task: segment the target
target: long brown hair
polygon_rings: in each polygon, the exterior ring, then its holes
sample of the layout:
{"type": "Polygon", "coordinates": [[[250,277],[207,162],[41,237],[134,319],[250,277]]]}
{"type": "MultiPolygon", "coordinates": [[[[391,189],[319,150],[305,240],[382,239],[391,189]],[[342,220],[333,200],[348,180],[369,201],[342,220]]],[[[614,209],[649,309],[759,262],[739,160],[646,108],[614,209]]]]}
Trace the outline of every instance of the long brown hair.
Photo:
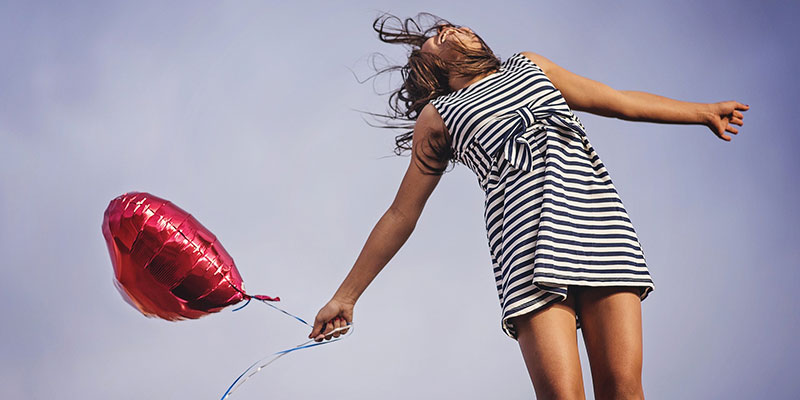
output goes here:
{"type": "MultiPolygon", "coordinates": [[[[411,18],[401,19],[386,12],[373,21],[373,28],[382,42],[405,45],[410,48],[407,65],[399,66],[391,66],[380,69],[371,77],[400,70],[403,84],[389,95],[389,109],[388,114],[368,113],[385,120],[385,124],[379,126],[385,128],[406,130],[395,138],[395,154],[402,155],[405,150],[412,150],[412,140],[414,123],[424,107],[430,100],[453,91],[449,84],[450,75],[471,77],[489,73],[498,69],[500,61],[482,39],[475,34],[481,45],[481,49],[473,49],[457,41],[450,47],[462,56],[454,61],[448,61],[436,55],[421,51],[422,44],[444,27],[457,26],[444,19],[429,13],[422,12],[411,18]]],[[[452,137],[432,137],[429,142],[434,158],[440,161],[455,161],[451,146],[452,137]]],[[[422,161],[429,174],[440,175],[446,170],[434,168],[422,161]]]]}

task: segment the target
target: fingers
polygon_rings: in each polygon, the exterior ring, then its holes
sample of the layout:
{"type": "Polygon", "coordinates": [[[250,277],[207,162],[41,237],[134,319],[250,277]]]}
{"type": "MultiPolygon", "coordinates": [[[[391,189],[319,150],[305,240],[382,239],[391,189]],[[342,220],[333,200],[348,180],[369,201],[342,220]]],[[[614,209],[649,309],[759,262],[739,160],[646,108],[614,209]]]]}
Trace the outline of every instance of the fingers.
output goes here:
{"type": "Polygon", "coordinates": [[[332,337],[331,332],[335,330],[335,322],[334,324],[335,319],[330,321],[326,324],[326,327],[320,336],[318,336],[319,341],[323,340],[322,339],[326,340],[330,340],[332,337]]]}
{"type": "Polygon", "coordinates": [[[347,333],[347,325],[352,321],[353,313],[353,306],[349,303],[343,303],[332,300],[322,308],[316,316],[312,330],[308,337],[318,342],[325,340],[329,340],[333,338],[337,338],[347,333]]]}
{"type": "Polygon", "coordinates": [[[347,333],[350,328],[347,328],[348,322],[344,318],[338,317],[332,321],[332,329],[329,330],[327,336],[326,334],[324,339],[329,340],[332,338],[337,338],[347,333]]]}
{"type": "Polygon", "coordinates": [[[727,125],[724,120],[720,123],[716,123],[712,130],[716,136],[717,136],[721,139],[726,141],[730,141],[731,140],[730,136],[726,135],[725,132],[728,128],[722,128],[727,126],[727,125]]]}
{"type": "MultiPolygon", "coordinates": [[[[341,335],[341,331],[336,330],[338,329],[345,325],[342,318],[338,317],[333,320],[333,327],[332,331],[334,331],[332,335],[332,337],[337,338],[341,335]]],[[[331,338],[330,334],[325,338],[327,339],[331,339],[331,338]]]]}
{"type": "Polygon", "coordinates": [[[322,336],[328,327],[328,322],[331,317],[324,307],[317,315],[315,318],[314,325],[312,331],[309,335],[309,338],[320,339],[316,341],[321,341],[322,336]]]}
{"type": "Polygon", "coordinates": [[[727,107],[733,106],[735,109],[731,110],[730,108],[720,110],[719,118],[714,121],[709,126],[716,136],[725,141],[730,142],[732,137],[725,133],[728,132],[736,135],[740,131],[732,125],[743,126],[743,113],[736,110],[747,110],[750,106],[734,101],[729,101],[727,107]]]}
{"type": "Polygon", "coordinates": [[[326,340],[330,340],[332,337],[331,333],[335,328],[335,322],[334,324],[335,319],[330,321],[329,322],[326,326],[325,330],[321,336],[322,337],[326,340]]]}
{"type": "Polygon", "coordinates": [[[314,334],[314,339],[316,342],[320,342],[323,340],[331,339],[330,338],[329,336],[325,337],[333,330],[332,324],[328,322],[326,322],[322,323],[322,327],[319,332],[315,335],[314,334]]]}
{"type": "Polygon", "coordinates": [[[326,323],[317,319],[316,319],[314,323],[314,325],[311,332],[308,337],[309,339],[318,337],[323,330],[325,329],[326,323]]]}
{"type": "Polygon", "coordinates": [[[338,317],[328,322],[315,322],[314,328],[308,338],[314,338],[315,341],[320,342],[323,340],[329,340],[333,338],[337,338],[347,333],[350,328],[346,328],[348,324],[344,318],[338,317]]]}

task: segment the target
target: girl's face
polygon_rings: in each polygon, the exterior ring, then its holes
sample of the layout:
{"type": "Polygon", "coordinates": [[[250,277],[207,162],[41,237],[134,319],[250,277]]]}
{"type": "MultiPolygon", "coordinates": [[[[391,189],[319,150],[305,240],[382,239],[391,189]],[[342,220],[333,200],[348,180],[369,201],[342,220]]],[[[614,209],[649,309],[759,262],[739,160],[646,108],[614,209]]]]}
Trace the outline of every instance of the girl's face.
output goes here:
{"type": "Polygon", "coordinates": [[[452,61],[460,54],[454,50],[451,46],[459,41],[465,46],[476,50],[481,48],[480,41],[471,29],[467,27],[458,27],[450,25],[439,25],[437,34],[424,42],[420,49],[424,52],[429,52],[438,56],[448,61],[452,61]]]}

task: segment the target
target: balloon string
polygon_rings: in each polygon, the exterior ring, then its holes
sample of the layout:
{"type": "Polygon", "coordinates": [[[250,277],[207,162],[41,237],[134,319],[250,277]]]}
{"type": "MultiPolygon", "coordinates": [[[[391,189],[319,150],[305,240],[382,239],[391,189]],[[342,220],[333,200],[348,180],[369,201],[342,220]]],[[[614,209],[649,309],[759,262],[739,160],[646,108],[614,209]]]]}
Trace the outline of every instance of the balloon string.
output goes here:
{"type": "Polygon", "coordinates": [[[293,314],[286,311],[281,308],[271,304],[270,300],[261,299],[257,297],[253,297],[248,295],[247,300],[243,305],[232,310],[232,312],[238,311],[250,304],[251,300],[255,299],[281,312],[286,315],[292,317],[305,325],[313,328],[314,327],[301,318],[293,314]]]}
{"type": "MultiPolygon", "coordinates": [[[[280,308],[272,304],[267,300],[264,300],[256,298],[256,299],[269,306],[289,316],[293,317],[293,318],[309,327],[313,328],[313,326],[308,323],[304,320],[299,317],[280,308]]],[[[249,298],[248,301],[249,303],[249,298]]]]}
{"type": "Polygon", "coordinates": [[[243,305],[232,310],[232,312],[235,312],[240,310],[247,306],[250,302],[252,298],[250,298],[248,297],[246,302],[243,305]]]}
{"type": "MultiPolygon", "coordinates": [[[[347,326],[334,329],[328,335],[343,331],[347,329],[351,329],[351,331],[331,340],[320,342],[316,342],[313,338],[294,347],[271,354],[262,358],[251,365],[241,374],[237,378],[229,387],[221,399],[226,399],[248,379],[281,357],[291,352],[336,342],[342,339],[352,331],[352,323],[348,323],[347,326]],[[272,356],[267,362],[263,361],[272,356]]],[[[233,310],[234,312],[240,310],[250,304],[251,300],[255,299],[291,317],[305,325],[313,328],[314,327],[301,318],[274,305],[269,300],[247,295],[247,300],[245,304],[233,310]]]]}
{"type": "Polygon", "coordinates": [[[291,352],[332,343],[340,340],[352,333],[353,327],[352,323],[348,323],[347,326],[334,329],[328,334],[333,334],[347,329],[351,330],[337,338],[322,342],[311,343],[316,340],[311,339],[292,348],[276,352],[265,357],[257,361],[250,366],[241,374],[235,380],[220,399],[223,400],[231,396],[233,392],[237,389],[248,379],[281,357],[291,352]],[[270,357],[273,357],[265,362],[263,362],[270,357]]]}

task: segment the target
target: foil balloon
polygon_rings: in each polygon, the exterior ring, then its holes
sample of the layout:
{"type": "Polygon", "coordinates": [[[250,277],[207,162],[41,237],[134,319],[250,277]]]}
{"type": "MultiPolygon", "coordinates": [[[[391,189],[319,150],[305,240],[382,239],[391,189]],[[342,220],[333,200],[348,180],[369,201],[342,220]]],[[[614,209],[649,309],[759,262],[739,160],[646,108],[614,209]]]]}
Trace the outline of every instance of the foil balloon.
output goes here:
{"type": "Polygon", "coordinates": [[[219,311],[227,306],[253,298],[264,301],[280,301],[268,296],[251,296],[245,292],[241,276],[232,258],[213,234],[191,215],[171,202],[145,192],[130,192],[122,195],[111,201],[104,214],[102,229],[112,261],[115,274],[115,285],[125,300],[148,317],[157,317],[169,320],[194,319],[219,311]]]}

